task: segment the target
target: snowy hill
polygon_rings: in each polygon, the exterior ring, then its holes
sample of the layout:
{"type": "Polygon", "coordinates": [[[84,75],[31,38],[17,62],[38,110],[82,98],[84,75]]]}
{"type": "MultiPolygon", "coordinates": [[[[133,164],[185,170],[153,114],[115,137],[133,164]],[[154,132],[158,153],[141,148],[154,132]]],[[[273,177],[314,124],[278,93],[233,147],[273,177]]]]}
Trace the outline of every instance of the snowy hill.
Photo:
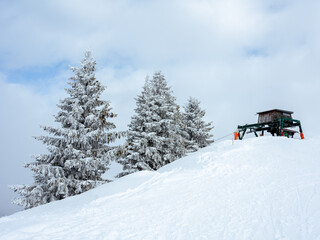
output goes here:
{"type": "Polygon", "coordinates": [[[219,143],[167,165],[157,172],[141,172],[130,175],[80,195],[14,214],[0,219],[0,239],[166,239],[280,239],[309,239],[320,239],[320,139],[299,140],[271,137],[264,137],[235,142],[227,141],[219,143]]]}

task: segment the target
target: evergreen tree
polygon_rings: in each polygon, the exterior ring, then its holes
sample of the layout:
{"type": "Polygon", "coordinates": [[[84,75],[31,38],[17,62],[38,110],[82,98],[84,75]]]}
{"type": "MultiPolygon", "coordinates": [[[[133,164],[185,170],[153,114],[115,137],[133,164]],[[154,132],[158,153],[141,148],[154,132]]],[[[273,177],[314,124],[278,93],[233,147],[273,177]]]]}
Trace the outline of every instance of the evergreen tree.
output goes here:
{"type": "Polygon", "coordinates": [[[148,76],[147,76],[141,93],[136,99],[136,107],[134,110],[136,114],[132,116],[130,124],[128,125],[129,129],[127,133],[126,146],[127,144],[127,154],[123,159],[119,161],[123,166],[123,172],[117,176],[120,177],[132,173],[136,171],[147,170],[154,170],[145,162],[147,149],[149,150],[148,142],[151,141],[151,137],[146,131],[146,123],[152,122],[152,120],[149,109],[149,101],[151,96],[148,76]]]}
{"type": "Polygon", "coordinates": [[[205,110],[200,109],[200,103],[197,99],[189,97],[187,104],[184,107],[183,120],[184,124],[183,125],[184,129],[187,134],[188,145],[187,147],[188,151],[196,151],[200,148],[205,147],[215,141],[212,139],[213,135],[209,133],[213,129],[212,122],[207,123],[202,119],[205,115],[205,110]]]}
{"type": "Polygon", "coordinates": [[[147,78],[141,94],[136,98],[136,105],[135,114],[131,119],[127,136],[128,154],[122,161],[124,172],[118,176],[122,176],[136,171],[147,170],[156,170],[165,165],[181,157],[185,154],[184,138],[179,133],[179,118],[180,114],[178,105],[177,105],[170,89],[164,77],[160,72],[156,72],[151,80],[147,78]]]}
{"type": "Polygon", "coordinates": [[[24,166],[34,171],[34,182],[31,186],[25,185],[14,185],[10,188],[19,193],[23,197],[14,200],[14,203],[24,206],[27,209],[56,200],[58,200],[84,192],[107,181],[102,179],[101,175],[105,172],[112,156],[112,150],[116,147],[110,147],[108,144],[113,141],[122,134],[112,131],[116,127],[114,123],[106,121],[117,116],[111,112],[110,103],[99,99],[104,88],[95,77],[95,69],[96,63],[91,56],[91,52],[86,52],[85,57],[81,63],[81,67],[70,67],[74,74],[68,83],[71,87],[66,90],[69,95],[58,104],[60,110],[55,117],[55,121],[59,123],[61,127],[42,127],[50,136],[35,137],[47,145],[48,153],[35,156],[35,162],[28,163],[24,166]]]}

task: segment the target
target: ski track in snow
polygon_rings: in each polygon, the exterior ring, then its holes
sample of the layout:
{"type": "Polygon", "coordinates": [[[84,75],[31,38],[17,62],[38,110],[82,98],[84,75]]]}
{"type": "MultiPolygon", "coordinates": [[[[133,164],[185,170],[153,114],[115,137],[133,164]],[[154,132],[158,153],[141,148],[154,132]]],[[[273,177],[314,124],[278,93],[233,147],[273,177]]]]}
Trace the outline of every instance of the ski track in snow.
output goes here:
{"type": "Polygon", "coordinates": [[[265,137],[234,142],[225,141],[191,154],[164,167],[156,172],[138,172],[109,183],[80,195],[0,218],[0,239],[106,239],[110,240],[123,239],[220,239],[249,239],[304,240],[320,239],[320,140],[314,139],[301,141],[283,138],[265,137]]]}

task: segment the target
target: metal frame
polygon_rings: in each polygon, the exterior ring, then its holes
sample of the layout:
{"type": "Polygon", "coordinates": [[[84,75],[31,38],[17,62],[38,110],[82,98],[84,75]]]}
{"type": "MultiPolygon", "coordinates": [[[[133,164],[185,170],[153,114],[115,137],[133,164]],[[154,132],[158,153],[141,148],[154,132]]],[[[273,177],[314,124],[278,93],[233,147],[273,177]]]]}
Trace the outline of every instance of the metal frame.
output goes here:
{"type": "Polygon", "coordinates": [[[257,138],[258,136],[257,132],[261,132],[260,136],[264,136],[264,131],[270,132],[273,136],[275,135],[280,136],[284,136],[285,130],[285,128],[292,127],[296,127],[298,126],[299,128],[301,139],[304,139],[303,133],[300,121],[295,119],[287,118],[283,117],[285,118],[280,118],[273,121],[261,123],[252,124],[248,124],[240,126],[239,124],[238,129],[238,136],[239,140],[243,139],[245,134],[248,133],[254,133],[257,138]]]}

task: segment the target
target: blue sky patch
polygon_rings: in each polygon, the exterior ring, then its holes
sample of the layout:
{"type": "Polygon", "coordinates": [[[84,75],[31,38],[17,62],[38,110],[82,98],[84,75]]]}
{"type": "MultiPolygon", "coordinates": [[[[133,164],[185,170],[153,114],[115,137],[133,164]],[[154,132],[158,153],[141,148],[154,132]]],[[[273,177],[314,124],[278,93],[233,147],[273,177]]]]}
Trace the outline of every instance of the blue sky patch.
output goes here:
{"type": "Polygon", "coordinates": [[[244,50],[246,57],[267,57],[268,55],[266,48],[256,48],[252,47],[254,48],[245,48],[244,50]]]}
{"type": "Polygon", "coordinates": [[[21,68],[20,69],[8,70],[3,72],[6,76],[7,77],[7,81],[11,83],[16,83],[30,85],[28,84],[33,85],[41,83],[46,83],[55,77],[60,73],[69,69],[70,64],[64,61],[63,61],[51,66],[37,66],[21,68]]]}

